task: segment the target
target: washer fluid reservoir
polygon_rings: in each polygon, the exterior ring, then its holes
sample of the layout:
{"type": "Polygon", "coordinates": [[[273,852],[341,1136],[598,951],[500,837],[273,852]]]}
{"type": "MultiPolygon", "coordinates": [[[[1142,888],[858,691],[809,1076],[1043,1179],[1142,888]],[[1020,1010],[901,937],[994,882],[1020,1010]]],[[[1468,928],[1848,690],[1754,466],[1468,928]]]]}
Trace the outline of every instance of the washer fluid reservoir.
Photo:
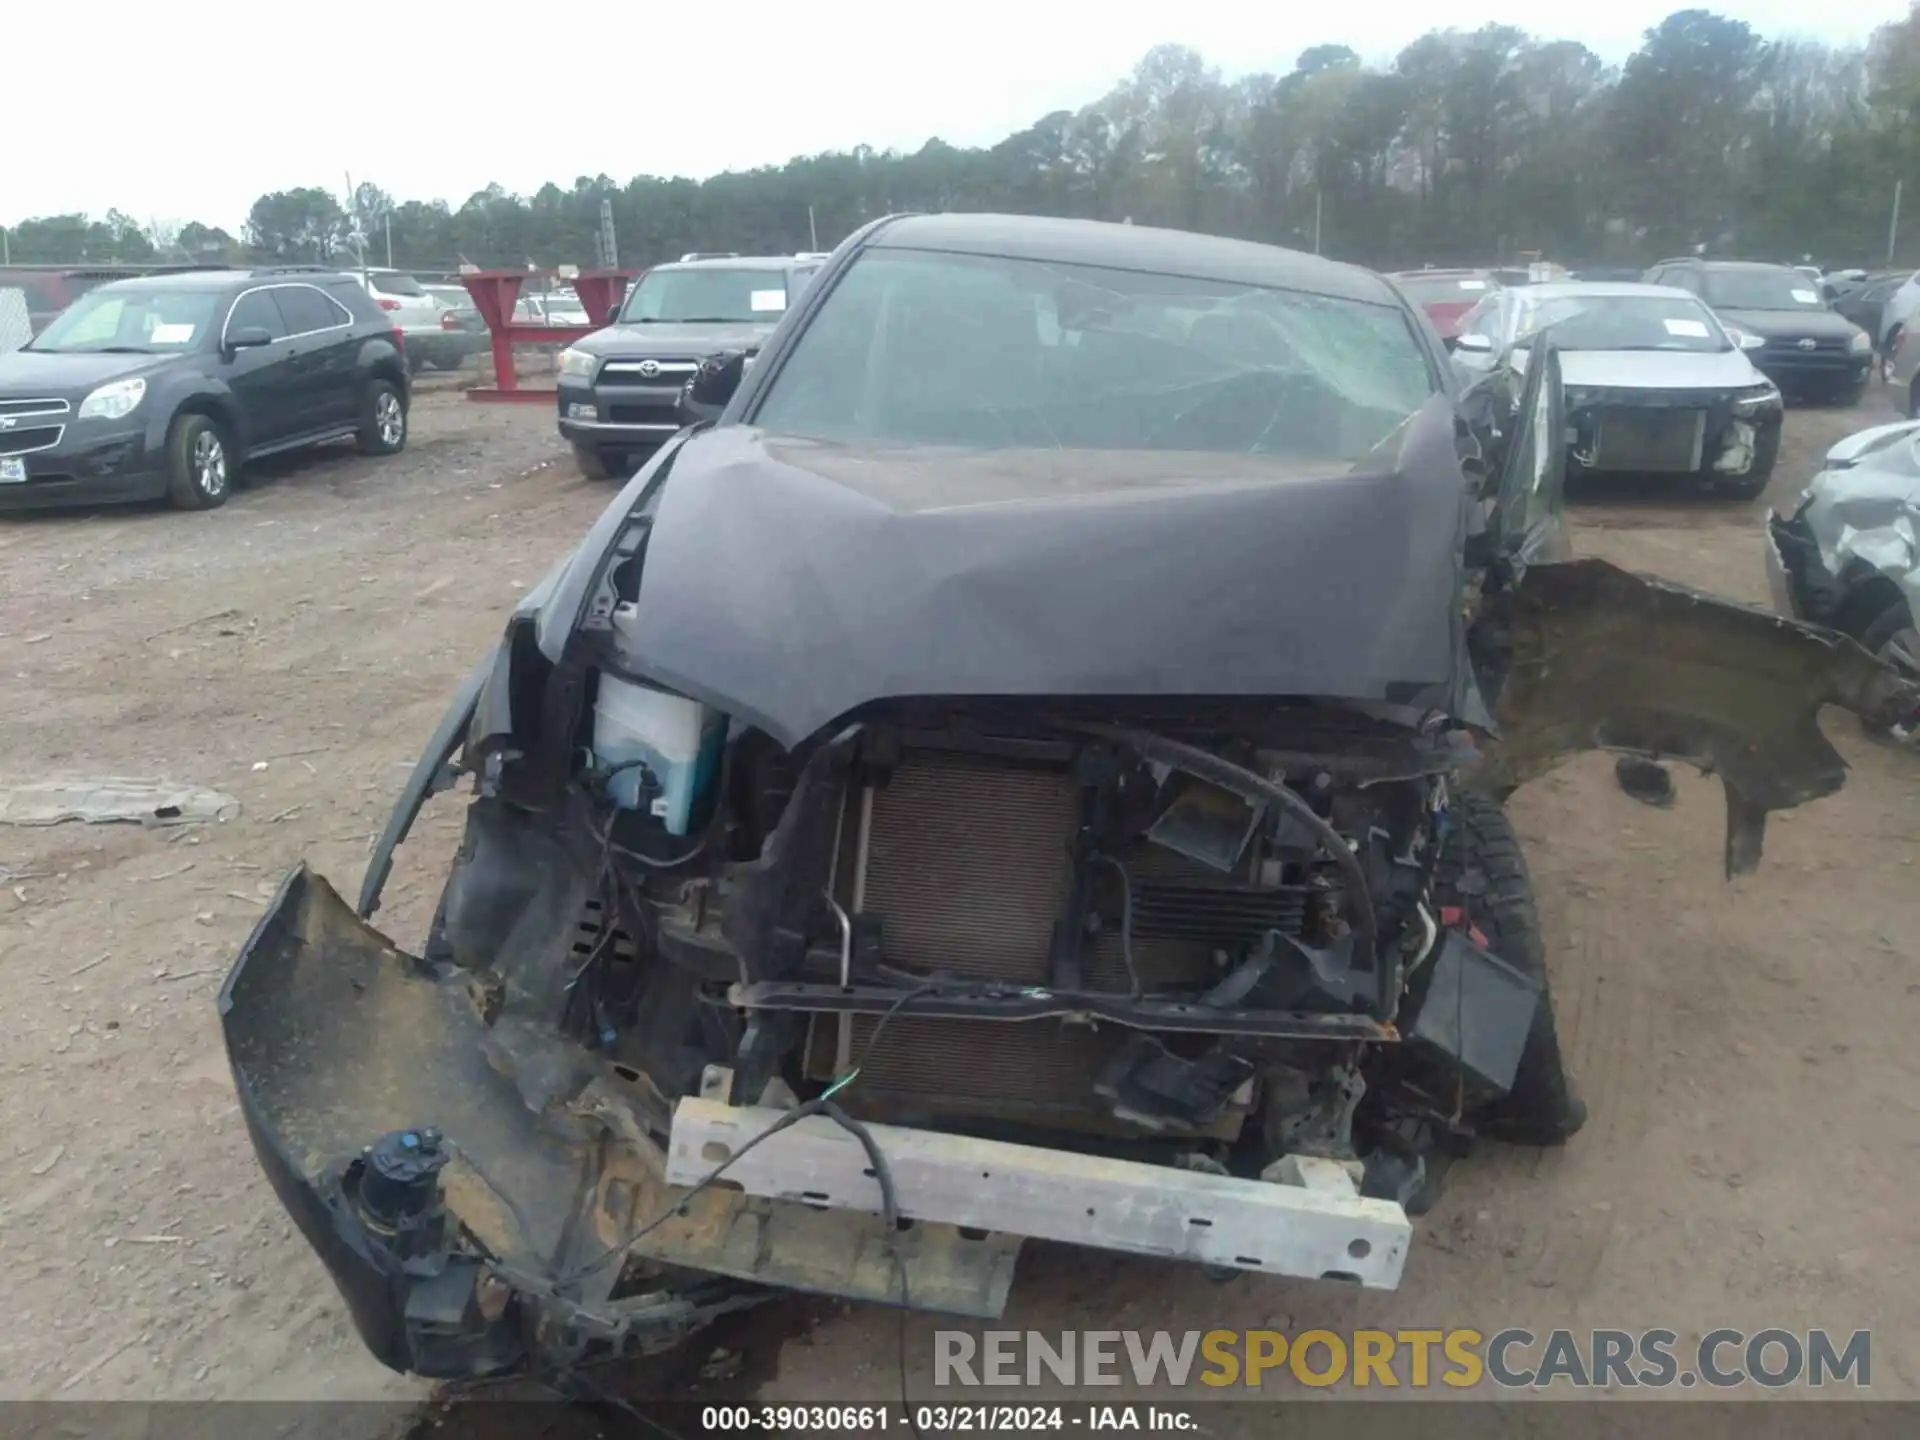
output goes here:
{"type": "Polygon", "coordinates": [[[726,731],[725,714],[693,700],[601,671],[596,698],[592,748],[600,767],[613,772],[607,783],[607,795],[624,810],[646,809],[671,835],[686,835],[695,806],[717,773],[726,731]]]}

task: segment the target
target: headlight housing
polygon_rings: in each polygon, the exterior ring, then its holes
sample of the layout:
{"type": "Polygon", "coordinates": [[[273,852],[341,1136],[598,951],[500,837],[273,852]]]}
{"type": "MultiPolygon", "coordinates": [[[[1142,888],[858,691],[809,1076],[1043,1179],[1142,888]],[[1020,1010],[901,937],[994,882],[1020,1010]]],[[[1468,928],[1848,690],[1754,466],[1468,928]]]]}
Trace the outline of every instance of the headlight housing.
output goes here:
{"type": "Polygon", "coordinates": [[[140,405],[146,392],[147,384],[145,378],[135,377],[103,385],[89,394],[80,405],[77,419],[98,418],[112,420],[124,418],[140,405]]]}
{"type": "Polygon", "coordinates": [[[1743,351],[1756,351],[1764,348],[1766,341],[1764,337],[1749,331],[1735,324],[1725,323],[1723,327],[1729,339],[1743,351]]]}
{"type": "Polygon", "coordinates": [[[1767,383],[1735,394],[1732,403],[1735,414],[1750,415],[1758,411],[1775,407],[1781,404],[1781,393],[1772,382],[1767,383]]]}
{"type": "Polygon", "coordinates": [[[1863,354],[1870,353],[1872,349],[1872,341],[1864,330],[1856,329],[1853,334],[1849,343],[1850,352],[1856,354],[1863,354]]]}
{"type": "Polygon", "coordinates": [[[576,378],[591,378],[600,357],[576,348],[569,347],[561,352],[559,359],[559,375],[576,378]]]}

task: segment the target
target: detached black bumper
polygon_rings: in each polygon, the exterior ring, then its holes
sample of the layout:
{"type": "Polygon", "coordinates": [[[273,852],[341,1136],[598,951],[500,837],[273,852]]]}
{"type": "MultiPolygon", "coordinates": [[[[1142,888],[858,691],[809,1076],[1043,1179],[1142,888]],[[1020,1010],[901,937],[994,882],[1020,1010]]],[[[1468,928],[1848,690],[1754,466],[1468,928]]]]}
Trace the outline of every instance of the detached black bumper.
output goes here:
{"type": "Polygon", "coordinates": [[[276,1194],[332,1276],[368,1349],[390,1369],[432,1378],[467,1378],[525,1370],[545,1371],[599,1359],[671,1348],[719,1316],[761,1302],[766,1290],[714,1275],[674,1284],[652,1277],[643,1293],[616,1299],[628,1242],[645,1218],[669,1208],[663,1178],[626,1137],[638,1135],[626,1097],[590,1079],[598,1064],[551,1029],[496,1012],[501,997],[455,966],[438,970],[400,951],[358,916],[325,880],[301,866],[291,873],[248,938],[218,998],[224,1037],[251,1143],[276,1194]]]}
{"type": "Polygon", "coordinates": [[[289,875],[246,942],[218,998],[223,1031],[243,1114],[257,1157],[280,1201],[329,1271],[371,1353],[391,1369],[438,1378],[477,1376],[511,1369],[525,1361],[524,1316],[503,1290],[490,1298],[478,1258],[455,1254],[384,1225],[367,1209],[356,1167],[380,1136],[436,1122],[418,1113],[458,1104],[457,1088],[439,1069],[444,1042],[460,1028],[457,1009],[435,1000],[440,987],[406,970],[403,958],[356,918],[330,886],[302,866],[289,875]]]}

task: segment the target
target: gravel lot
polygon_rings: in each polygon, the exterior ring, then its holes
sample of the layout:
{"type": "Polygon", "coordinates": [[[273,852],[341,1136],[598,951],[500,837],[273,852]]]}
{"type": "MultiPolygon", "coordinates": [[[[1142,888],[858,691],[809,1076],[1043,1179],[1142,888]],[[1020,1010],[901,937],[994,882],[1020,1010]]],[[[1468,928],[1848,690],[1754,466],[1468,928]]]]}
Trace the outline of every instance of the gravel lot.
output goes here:
{"type": "MultiPolygon", "coordinates": [[[[276,465],[220,512],[127,511],[0,520],[0,780],[72,774],[158,776],[230,792],[244,807],[232,823],[164,832],[116,826],[0,830],[0,1274],[13,1298],[0,1338],[0,1398],[402,1398],[422,1392],[364,1357],[332,1288],[259,1175],[237,1113],[212,1002],[231,957],[285,868],[303,856],[347,890],[454,681],[498,634],[506,608],[580,534],[610,493],[575,477],[544,408],[480,407],[445,392],[419,398],[410,449],[387,463],[340,450],[276,465]]],[[[1024,1328],[1384,1325],[1760,1327],[1872,1328],[1876,1394],[1920,1394],[1920,1294],[1909,1235],[1920,1095],[1920,941],[1911,857],[1920,834],[1920,768],[1833,716],[1829,730],[1856,770],[1841,796],[1775,818],[1761,872],[1729,886],[1719,875],[1723,814],[1717,783],[1683,775],[1673,812],[1649,812],[1617,793],[1605,760],[1590,756],[1517,796],[1548,928],[1563,1033],[1594,1119],[1564,1152],[1489,1149],[1454,1171],[1441,1207],[1421,1224],[1402,1291],[1390,1296],[1246,1279],[1222,1288],[1188,1272],[1044,1249],[1029,1257],[1008,1323],[1024,1328]]],[[[1758,521],[1767,503],[1732,505],[1613,492],[1576,507],[1581,551],[1762,603],[1758,521]]],[[[834,1316],[788,1349],[768,1396],[880,1400],[898,1394],[891,1316],[834,1316]]],[[[457,797],[442,797],[405,850],[381,919],[402,944],[417,945],[456,833],[457,797]]],[[[1797,491],[1830,441],[1870,419],[1863,411],[1793,411],[1774,495],[1797,491]]],[[[909,1352],[926,1366],[930,1323],[914,1320],[909,1352]]]]}

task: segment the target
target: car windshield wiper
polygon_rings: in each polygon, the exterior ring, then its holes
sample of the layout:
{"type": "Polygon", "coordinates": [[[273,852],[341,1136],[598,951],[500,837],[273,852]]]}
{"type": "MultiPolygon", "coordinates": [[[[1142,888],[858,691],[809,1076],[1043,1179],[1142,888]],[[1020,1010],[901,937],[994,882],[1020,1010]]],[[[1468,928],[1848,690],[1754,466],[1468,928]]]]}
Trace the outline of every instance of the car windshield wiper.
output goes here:
{"type": "Polygon", "coordinates": [[[137,354],[142,355],[158,353],[143,347],[121,346],[106,346],[104,347],[92,347],[66,353],[123,354],[137,354]]]}
{"type": "Polygon", "coordinates": [[[696,316],[692,317],[684,317],[668,323],[684,323],[697,324],[708,323],[715,324],[744,323],[728,317],[712,316],[696,316]]]}

